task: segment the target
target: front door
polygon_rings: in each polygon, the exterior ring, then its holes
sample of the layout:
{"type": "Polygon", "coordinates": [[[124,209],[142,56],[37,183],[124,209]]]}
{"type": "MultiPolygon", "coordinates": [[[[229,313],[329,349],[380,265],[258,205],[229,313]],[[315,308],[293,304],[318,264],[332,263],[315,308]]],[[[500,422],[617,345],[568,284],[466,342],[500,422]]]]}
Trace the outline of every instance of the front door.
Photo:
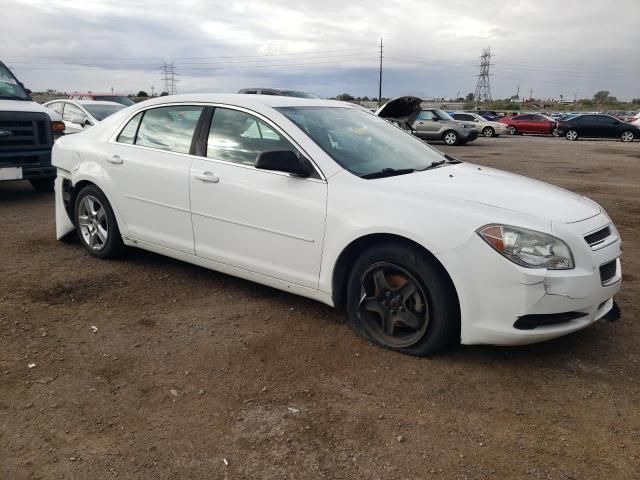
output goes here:
{"type": "Polygon", "coordinates": [[[413,126],[417,137],[429,139],[438,139],[441,126],[439,119],[433,112],[426,110],[422,110],[417,116],[413,126]]]}
{"type": "Polygon", "coordinates": [[[265,120],[241,110],[216,107],[209,132],[205,157],[194,159],[190,175],[191,205],[196,255],[229,265],[311,288],[318,288],[326,213],[327,185],[318,173],[316,178],[299,178],[283,173],[254,169],[255,158],[262,151],[297,150],[279,131],[265,120]]]}
{"type": "Polygon", "coordinates": [[[118,136],[115,143],[110,143],[108,155],[103,159],[111,188],[130,237],[186,253],[195,254],[189,196],[189,171],[193,157],[188,154],[192,148],[192,139],[203,107],[182,105],[153,108],[142,112],[132,118],[118,136]]]}

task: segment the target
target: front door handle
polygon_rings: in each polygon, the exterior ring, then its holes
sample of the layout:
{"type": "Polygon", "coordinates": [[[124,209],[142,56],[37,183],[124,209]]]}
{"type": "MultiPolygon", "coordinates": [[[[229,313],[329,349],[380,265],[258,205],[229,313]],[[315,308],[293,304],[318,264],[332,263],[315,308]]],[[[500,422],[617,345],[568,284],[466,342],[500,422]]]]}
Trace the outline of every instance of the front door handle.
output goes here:
{"type": "Polygon", "coordinates": [[[214,183],[218,183],[219,181],[219,177],[214,174],[213,172],[209,171],[205,171],[205,172],[194,174],[194,178],[195,178],[204,182],[214,183]]]}
{"type": "Polygon", "coordinates": [[[107,158],[107,161],[113,164],[121,164],[123,163],[123,159],[118,155],[116,154],[109,158],[107,158]]]}

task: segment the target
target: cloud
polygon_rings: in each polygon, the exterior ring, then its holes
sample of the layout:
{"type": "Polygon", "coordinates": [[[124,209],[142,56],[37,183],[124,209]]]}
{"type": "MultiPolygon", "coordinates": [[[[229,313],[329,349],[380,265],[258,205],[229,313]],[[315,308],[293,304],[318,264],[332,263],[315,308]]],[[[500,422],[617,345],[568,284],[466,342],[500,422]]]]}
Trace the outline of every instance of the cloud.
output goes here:
{"type": "Polygon", "coordinates": [[[163,61],[174,61],[180,73],[178,91],[234,91],[246,86],[279,86],[311,91],[326,96],[347,92],[357,95],[377,96],[379,36],[385,39],[383,93],[387,97],[409,93],[427,96],[454,96],[459,90],[462,95],[474,90],[481,50],[490,45],[494,54],[491,83],[494,96],[500,98],[531,89],[536,97],[591,96],[596,90],[607,89],[620,98],[639,97],[637,82],[640,64],[636,59],[639,36],[640,1],[619,0],[612,15],[611,5],[577,0],[495,1],[450,0],[446,1],[402,0],[346,2],[335,0],[214,1],[116,0],[11,0],[0,0],[2,41],[0,56],[31,89],[57,88],[64,90],[107,90],[112,87],[122,92],[161,87],[160,68],[163,61]]]}

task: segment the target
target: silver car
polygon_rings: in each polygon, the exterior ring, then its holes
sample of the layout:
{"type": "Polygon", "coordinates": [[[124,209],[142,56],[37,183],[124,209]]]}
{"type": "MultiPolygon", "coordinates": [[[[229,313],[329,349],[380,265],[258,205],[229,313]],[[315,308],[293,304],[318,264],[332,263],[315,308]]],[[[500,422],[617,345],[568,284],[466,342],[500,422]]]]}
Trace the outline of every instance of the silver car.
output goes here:
{"type": "Polygon", "coordinates": [[[475,113],[465,112],[455,112],[450,115],[456,120],[466,122],[473,122],[481,134],[486,137],[496,137],[500,135],[504,135],[508,133],[508,127],[504,124],[488,120],[481,116],[475,113]]]}

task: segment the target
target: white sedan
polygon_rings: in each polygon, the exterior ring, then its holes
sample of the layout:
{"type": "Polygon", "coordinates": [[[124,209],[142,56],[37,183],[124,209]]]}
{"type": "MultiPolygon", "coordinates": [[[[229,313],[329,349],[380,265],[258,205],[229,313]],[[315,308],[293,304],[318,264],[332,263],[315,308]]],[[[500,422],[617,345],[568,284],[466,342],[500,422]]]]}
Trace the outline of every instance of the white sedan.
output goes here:
{"type": "Polygon", "coordinates": [[[508,126],[499,122],[490,121],[478,114],[467,112],[454,112],[450,114],[455,120],[470,122],[474,122],[476,128],[484,137],[496,137],[500,135],[506,135],[508,132],[508,126]]]}
{"type": "Polygon", "coordinates": [[[43,105],[58,113],[62,118],[65,124],[65,134],[79,133],[87,130],[114,113],[125,108],[123,104],[107,101],[90,101],[61,99],[48,102],[43,105]]]}
{"type": "Polygon", "coordinates": [[[127,246],[145,249],[345,308],[356,332],[386,348],[417,355],[431,354],[453,342],[510,345],[538,342],[579,330],[602,318],[613,319],[619,315],[613,299],[621,284],[621,239],[609,216],[596,202],[565,190],[520,176],[459,161],[444,154],[372,114],[341,102],[273,96],[195,94],[153,99],[114,114],[86,133],[62,138],[53,149],[53,164],[57,167],[56,194],[56,219],[58,239],[75,230],[88,253],[99,258],[115,257],[127,246]]]}

